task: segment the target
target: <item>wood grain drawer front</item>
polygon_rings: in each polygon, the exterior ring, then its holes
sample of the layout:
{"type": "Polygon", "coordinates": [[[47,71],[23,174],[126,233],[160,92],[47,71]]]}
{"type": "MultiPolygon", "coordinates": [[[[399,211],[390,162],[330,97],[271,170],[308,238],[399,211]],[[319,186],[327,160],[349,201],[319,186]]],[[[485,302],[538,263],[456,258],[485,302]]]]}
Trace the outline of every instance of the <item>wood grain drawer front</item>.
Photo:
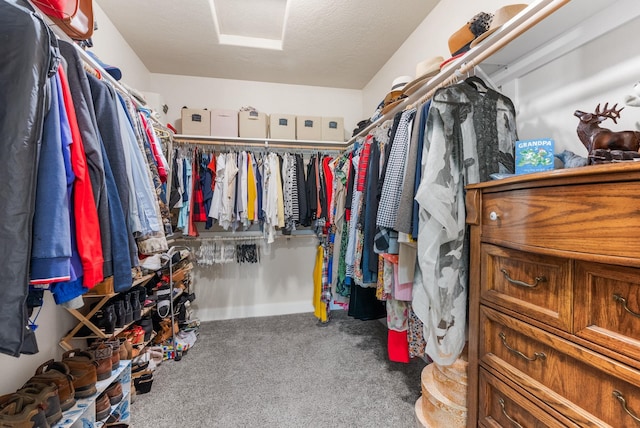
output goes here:
{"type": "Polygon", "coordinates": [[[495,371],[512,380],[519,386],[580,426],[594,426],[628,427],[639,426],[634,418],[640,417],[640,372],[532,326],[486,307],[482,307],[480,319],[480,353],[482,366],[495,371]],[[624,405],[616,394],[620,394],[626,401],[624,405]]]}
{"type": "Polygon", "coordinates": [[[527,428],[535,428],[577,426],[572,424],[566,425],[557,420],[508,386],[490,374],[486,370],[481,369],[479,375],[479,425],[486,427],[527,428]]]}
{"type": "Polygon", "coordinates": [[[568,332],[572,332],[572,277],[571,270],[572,264],[570,260],[528,253],[483,243],[481,251],[482,278],[481,285],[481,300],[489,301],[568,332]]]}
{"type": "Polygon", "coordinates": [[[637,258],[640,254],[640,242],[631,231],[640,229],[640,186],[636,183],[605,183],[535,188],[483,194],[482,220],[482,240],[487,239],[493,242],[509,242],[548,249],[591,254],[637,258]]]}
{"type": "Polygon", "coordinates": [[[632,358],[637,362],[640,369],[640,269],[592,263],[576,262],[576,282],[575,321],[576,335],[632,358]]]}

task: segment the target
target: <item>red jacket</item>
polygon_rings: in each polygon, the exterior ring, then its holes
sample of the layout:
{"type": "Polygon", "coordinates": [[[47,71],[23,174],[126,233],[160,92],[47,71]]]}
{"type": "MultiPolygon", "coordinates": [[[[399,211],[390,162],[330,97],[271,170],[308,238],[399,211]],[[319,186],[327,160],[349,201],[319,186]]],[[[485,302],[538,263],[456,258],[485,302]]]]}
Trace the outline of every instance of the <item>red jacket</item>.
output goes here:
{"type": "Polygon", "coordinates": [[[63,69],[59,66],[58,70],[61,80],[64,102],[72,135],[71,154],[72,169],[76,177],[73,186],[73,211],[75,218],[75,223],[78,251],[82,264],[84,274],[83,283],[86,288],[91,288],[103,280],[103,258],[98,215],[94,200],[84,148],[77,122],[76,114],[67,79],[63,69]]]}

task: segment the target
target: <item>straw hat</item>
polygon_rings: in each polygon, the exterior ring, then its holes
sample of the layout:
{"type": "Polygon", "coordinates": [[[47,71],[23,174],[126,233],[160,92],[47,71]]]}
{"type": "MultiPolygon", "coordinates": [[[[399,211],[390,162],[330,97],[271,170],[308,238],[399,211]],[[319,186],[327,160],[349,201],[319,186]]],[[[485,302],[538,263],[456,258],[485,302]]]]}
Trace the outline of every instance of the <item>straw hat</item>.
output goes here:
{"type": "Polygon", "coordinates": [[[451,55],[454,56],[469,50],[471,42],[487,31],[488,31],[493,15],[485,12],[480,12],[475,15],[464,25],[450,36],[448,40],[448,44],[451,55]]]}
{"type": "Polygon", "coordinates": [[[496,11],[490,25],[489,29],[471,42],[470,46],[473,47],[475,46],[500,28],[528,6],[527,4],[510,4],[502,7],[496,11]]]}
{"type": "Polygon", "coordinates": [[[384,99],[383,104],[382,110],[381,114],[384,114],[400,102],[406,96],[403,92],[403,90],[408,83],[412,80],[412,76],[399,76],[394,79],[391,86],[391,90],[387,93],[384,99]]]}
{"type": "Polygon", "coordinates": [[[440,64],[445,60],[441,55],[436,57],[432,57],[420,62],[416,66],[416,77],[404,87],[403,94],[409,95],[416,91],[425,80],[438,74],[440,70],[440,64]]]}

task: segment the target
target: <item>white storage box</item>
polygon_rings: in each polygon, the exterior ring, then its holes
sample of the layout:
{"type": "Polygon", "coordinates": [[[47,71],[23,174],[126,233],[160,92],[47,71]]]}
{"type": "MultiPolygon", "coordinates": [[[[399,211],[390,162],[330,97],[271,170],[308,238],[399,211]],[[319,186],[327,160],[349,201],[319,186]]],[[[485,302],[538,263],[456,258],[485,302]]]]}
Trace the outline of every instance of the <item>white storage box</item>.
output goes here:
{"type": "Polygon", "coordinates": [[[344,119],[341,117],[322,117],[322,140],[327,141],[334,141],[343,142],[345,141],[344,128],[344,119]]]}
{"type": "Polygon", "coordinates": [[[238,112],[234,110],[218,109],[213,109],[211,112],[211,136],[230,137],[238,137],[238,112]]]}
{"type": "Polygon", "coordinates": [[[322,132],[321,128],[322,124],[322,117],[316,116],[296,116],[296,135],[298,140],[322,140],[322,132]]]}
{"type": "Polygon", "coordinates": [[[239,111],[239,136],[242,138],[267,138],[267,114],[255,111],[239,111]]]}
{"type": "Polygon", "coordinates": [[[184,108],[181,110],[182,128],[182,134],[191,135],[202,135],[206,136],[210,135],[211,129],[211,120],[210,111],[203,109],[194,109],[184,108]]]}
{"type": "Polygon", "coordinates": [[[280,114],[271,114],[270,116],[270,123],[269,128],[270,134],[270,138],[275,139],[296,140],[296,115],[280,114]]]}

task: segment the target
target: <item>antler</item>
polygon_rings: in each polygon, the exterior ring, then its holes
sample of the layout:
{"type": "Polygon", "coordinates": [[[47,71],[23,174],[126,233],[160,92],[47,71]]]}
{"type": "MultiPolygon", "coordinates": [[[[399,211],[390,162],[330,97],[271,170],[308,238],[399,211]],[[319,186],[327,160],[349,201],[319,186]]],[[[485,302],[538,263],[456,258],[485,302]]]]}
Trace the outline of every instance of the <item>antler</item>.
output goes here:
{"type": "Polygon", "coordinates": [[[609,109],[608,107],[608,103],[605,103],[604,107],[602,112],[600,112],[600,104],[597,105],[595,112],[595,116],[602,118],[601,121],[609,118],[613,120],[613,122],[617,124],[617,121],[620,117],[620,112],[625,108],[623,107],[616,111],[617,103],[609,109]]]}

